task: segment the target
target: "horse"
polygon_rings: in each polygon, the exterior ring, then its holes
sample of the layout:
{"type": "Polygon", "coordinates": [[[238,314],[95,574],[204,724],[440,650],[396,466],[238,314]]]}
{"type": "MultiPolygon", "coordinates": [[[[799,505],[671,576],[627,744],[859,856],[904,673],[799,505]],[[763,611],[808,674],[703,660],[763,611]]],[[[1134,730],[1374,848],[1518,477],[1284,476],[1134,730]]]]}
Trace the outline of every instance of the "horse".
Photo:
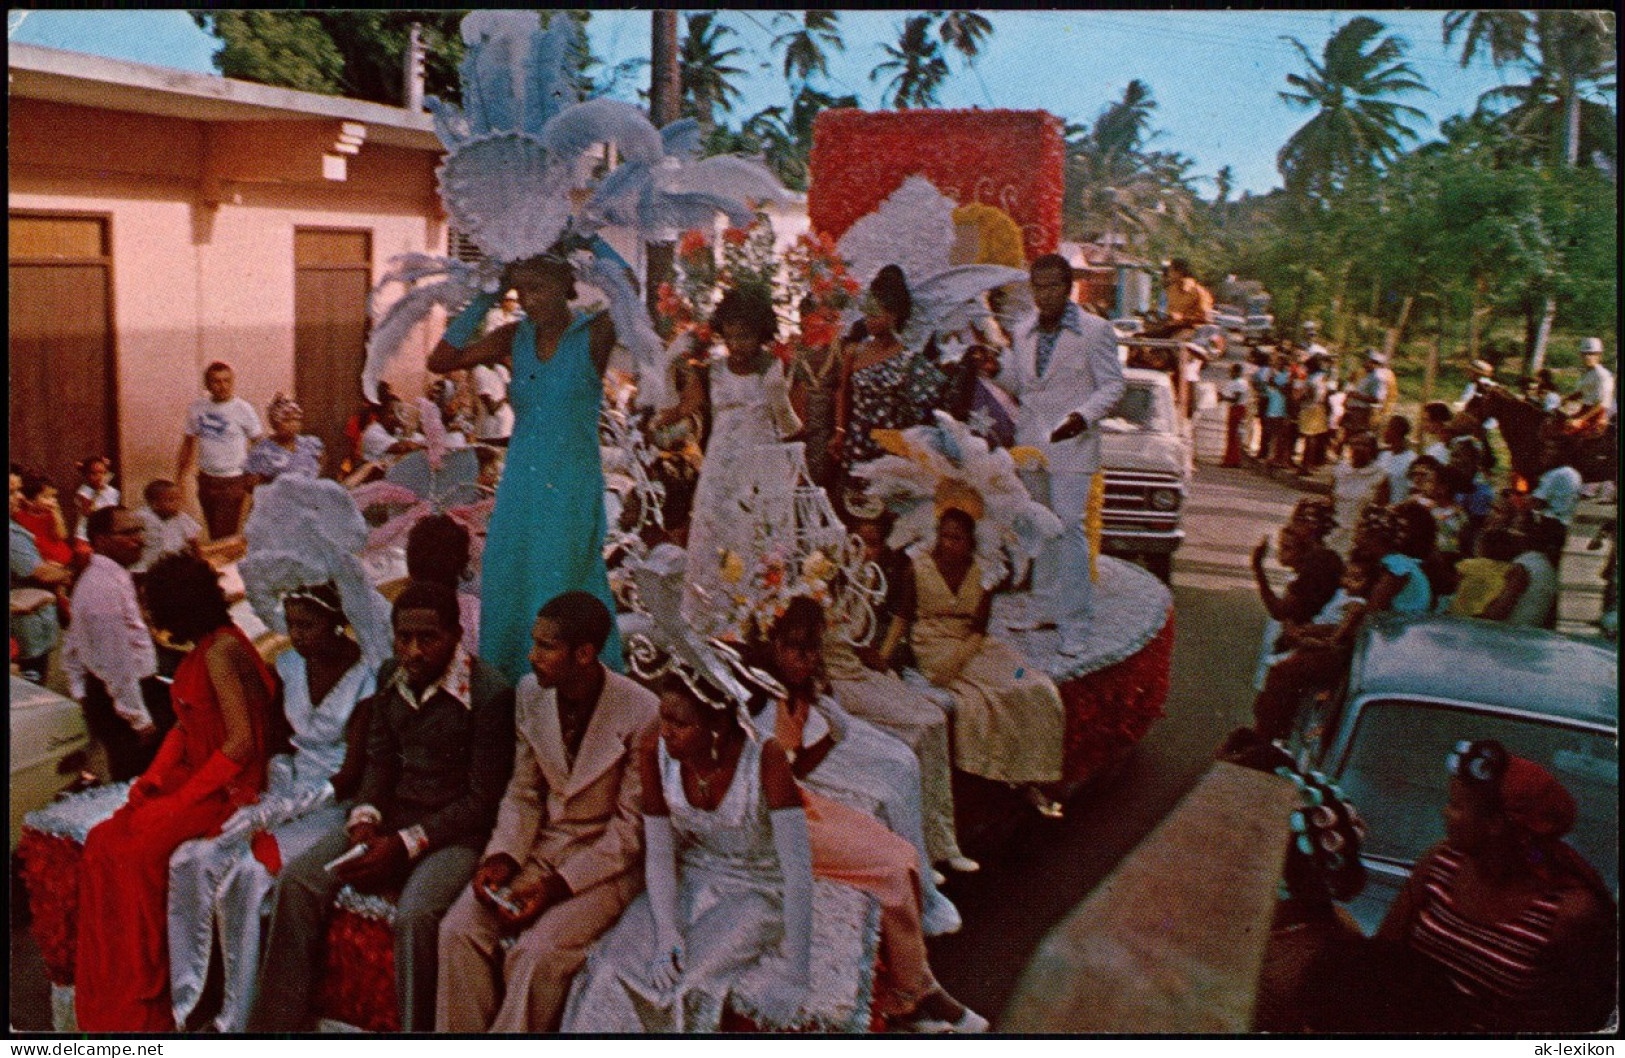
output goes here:
{"type": "MultiPolygon", "coordinates": [[[[1481,423],[1492,418],[1497,420],[1499,430],[1510,452],[1513,471],[1532,487],[1546,469],[1543,459],[1543,442],[1547,430],[1560,426],[1566,419],[1559,413],[1548,413],[1499,386],[1481,386],[1463,410],[1481,423]]],[[[1616,434],[1611,426],[1604,435],[1593,439],[1574,439],[1571,449],[1573,465],[1587,483],[1617,479],[1616,434]]]]}

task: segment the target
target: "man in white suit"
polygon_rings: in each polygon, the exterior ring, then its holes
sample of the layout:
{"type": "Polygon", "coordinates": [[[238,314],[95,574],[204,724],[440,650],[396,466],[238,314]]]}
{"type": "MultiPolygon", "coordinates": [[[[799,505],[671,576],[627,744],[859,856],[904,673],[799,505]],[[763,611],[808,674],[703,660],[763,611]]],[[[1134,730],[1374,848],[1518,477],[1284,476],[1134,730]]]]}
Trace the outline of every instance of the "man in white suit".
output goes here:
{"type": "Polygon", "coordinates": [[[571,981],[591,945],[642,888],[642,839],[638,771],[633,747],[642,731],[657,719],[657,696],[597,661],[612,620],[602,601],[576,590],[558,596],[542,607],[533,629],[530,669],[516,689],[514,770],[478,871],[441,923],[436,1032],[555,1033],[571,981]]]}
{"type": "Polygon", "coordinates": [[[1032,599],[1036,606],[1026,627],[1059,627],[1063,657],[1083,654],[1092,602],[1088,543],[1083,520],[1093,475],[1100,467],[1099,423],[1121,398],[1125,387],[1116,332],[1107,320],[1084,312],[1071,298],[1074,280],[1072,265],[1063,257],[1052,253],[1036,259],[1030,267],[1030,282],[1038,312],[1015,325],[1011,347],[993,381],[1019,401],[1015,445],[1033,447],[1045,456],[1045,467],[1022,474],[1033,497],[1047,504],[1063,523],[1064,534],[1047,544],[1034,566],[1032,599]]]}

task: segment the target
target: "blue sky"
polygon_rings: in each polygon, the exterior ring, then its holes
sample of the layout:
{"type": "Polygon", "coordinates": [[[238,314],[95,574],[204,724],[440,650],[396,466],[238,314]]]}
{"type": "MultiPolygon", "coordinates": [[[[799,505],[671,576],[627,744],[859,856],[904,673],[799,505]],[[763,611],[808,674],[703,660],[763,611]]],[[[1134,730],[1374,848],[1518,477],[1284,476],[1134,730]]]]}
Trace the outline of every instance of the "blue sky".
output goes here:
{"type": "MultiPolygon", "coordinates": [[[[1195,173],[1210,177],[1227,163],[1235,171],[1238,189],[1261,193],[1280,185],[1273,158],[1283,142],[1310,116],[1279,99],[1287,73],[1303,70],[1302,58],[1284,36],[1298,37],[1317,57],[1327,35],[1360,12],[1299,10],[1251,11],[1107,11],[987,11],[996,28],[984,56],[973,70],[960,65],[941,96],[943,106],[1050,110],[1069,121],[1088,122],[1136,77],[1147,82],[1159,104],[1153,124],[1164,132],[1154,145],[1195,158],[1195,173]]],[[[181,11],[55,10],[31,12],[17,29],[7,28],[11,40],[211,73],[214,42],[181,11]]],[[[1435,92],[1404,99],[1436,121],[1471,109],[1482,91],[1522,77],[1497,71],[1481,58],[1464,70],[1441,43],[1442,11],[1369,11],[1411,44],[1407,59],[1435,92]]],[[[865,106],[878,107],[884,84],[868,78],[909,11],[846,11],[840,19],[847,50],[832,56],[830,89],[858,95],[865,106]]],[[[747,50],[733,64],[746,68],[745,100],[736,107],[735,120],[789,99],[778,56],[768,48],[776,30],[772,11],[725,11],[719,19],[737,33],[725,43],[747,50]]],[[[595,11],[588,25],[594,52],[608,64],[648,54],[650,23],[648,12],[595,11]]],[[[646,70],[623,94],[647,85],[646,70]]],[[[1424,139],[1435,130],[1431,122],[1417,125],[1424,139]]]]}

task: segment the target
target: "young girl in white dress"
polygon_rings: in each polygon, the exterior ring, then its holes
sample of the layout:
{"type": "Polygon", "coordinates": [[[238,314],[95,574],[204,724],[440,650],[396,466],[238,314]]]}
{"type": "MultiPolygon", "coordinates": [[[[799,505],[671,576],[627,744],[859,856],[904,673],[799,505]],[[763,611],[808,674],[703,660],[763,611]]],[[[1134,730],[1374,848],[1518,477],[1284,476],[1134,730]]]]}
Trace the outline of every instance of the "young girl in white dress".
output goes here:
{"type": "Polygon", "coordinates": [[[658,429],[681,421],[709,405],[709,432],[689,530],[683,615],[703,636],[718,632],[730,607],[724,569],[730,555],[741,561],[754,550],[753,527],[766,519],[776,522],[768,508],[789,510],[794,503],[793,484],[784,473],[784,439],[801,431],[801,424],[791,406],[784,366],[766,348],[776,335],[777,319],[767,291],[749,287],[727,291],[712,314],[711,323],[726,349],[726,357],[713,357],[710,350],[692,350],[700,365],[688,373],[678,404],[657,414],[650,425],[658,429]]]}

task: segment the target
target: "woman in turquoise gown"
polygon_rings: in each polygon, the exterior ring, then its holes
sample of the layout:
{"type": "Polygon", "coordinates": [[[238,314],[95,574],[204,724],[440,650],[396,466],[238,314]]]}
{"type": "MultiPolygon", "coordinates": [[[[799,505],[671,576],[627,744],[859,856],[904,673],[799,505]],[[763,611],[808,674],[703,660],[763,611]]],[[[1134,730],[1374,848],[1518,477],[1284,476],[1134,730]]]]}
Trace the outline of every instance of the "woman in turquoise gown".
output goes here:
{"type": "MultiPolygon", "coordinates": [[[[603,371],[616,338],[607,314],[572,313],[573,271],[567,261],[540,256],[510,266],[502,287],[518,291],[526,317],[471,340],[492,299],[477,297],[449,327],[428,361],[428,369],[440,374],[511,359],[510,399],[515,410],[515,423],[488,528],[482,562],[480,656],[516,683],[527,671],[532,629],[539,608],[553,597],[570,590],[588,590],[614,611],[602,551],[606,527],[598,430],[603,371]]],[[[613,627],[601,657],[611,668],[622,669],[620,641],[613,627]]]]}

